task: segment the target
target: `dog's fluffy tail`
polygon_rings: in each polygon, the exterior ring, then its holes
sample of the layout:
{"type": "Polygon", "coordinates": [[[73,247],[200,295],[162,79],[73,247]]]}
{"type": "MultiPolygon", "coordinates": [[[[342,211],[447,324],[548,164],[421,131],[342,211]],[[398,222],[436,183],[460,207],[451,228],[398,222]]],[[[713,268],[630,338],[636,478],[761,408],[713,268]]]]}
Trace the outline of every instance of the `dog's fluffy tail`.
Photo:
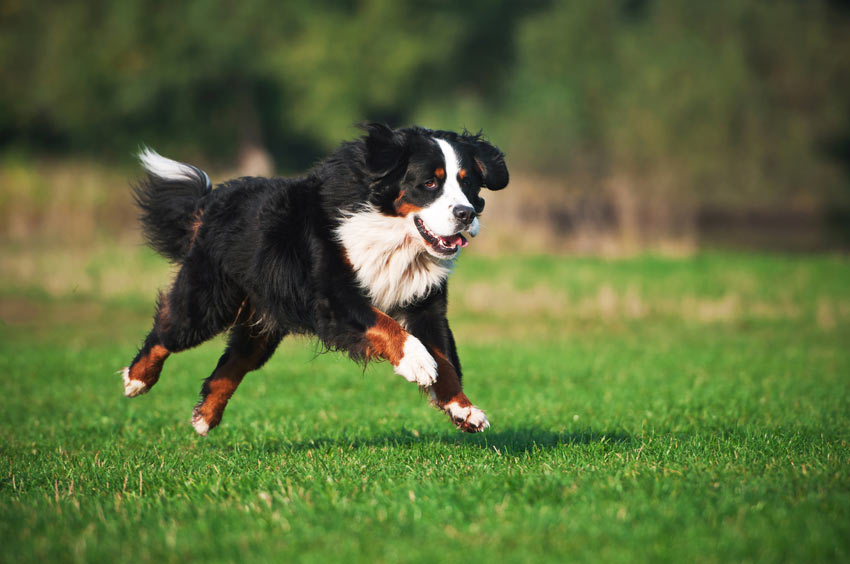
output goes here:
{"type": "Polygon", "coordinates": [[[212,191],[212,186],[208,175],[199,168],[163,157],[151,149],[145,147],[139,152],[138,157],[147,174],[145,178],[133,186],[133,193],[136,204],[139,208],[144,237],[149,245],[160,254],[175,262],[181,262],[189,252],[202,221],[201,199],[212,191]]]}

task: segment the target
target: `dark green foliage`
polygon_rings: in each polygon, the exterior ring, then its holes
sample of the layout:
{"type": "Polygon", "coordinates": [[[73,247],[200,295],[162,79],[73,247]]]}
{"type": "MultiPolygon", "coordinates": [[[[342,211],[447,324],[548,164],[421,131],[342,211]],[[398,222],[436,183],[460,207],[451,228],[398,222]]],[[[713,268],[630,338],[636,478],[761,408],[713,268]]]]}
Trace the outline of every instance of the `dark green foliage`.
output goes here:
{"type": "Polygon", "coordinates": [[[507,151],[516,169],[553,172],[605,191],[624,178],[626,188],[651,197],[661,196],[677,208],[705,202],[728,206],[741,202],[804,209],[847,202],[850,69],[850,13],[836,2],[637,0],[521,2],[479,0],[460,3],[404,1],[182,2],[88,0],[62,3],[5,2],[0,15],[0,149],[23,146],[39,151],[74,151],[126,159],[141,141],[180,155],[230,160],[246,146],[268,147],[282,169],[304,168],[341,140],[355,135],[351,124],[368,118],[401,125],[416,121],[433,127],[483,129],[507,151]]]}
{"type": "Polygon", "coordinates": [[[48,11],[36,3],[10,5],[2,22],[3,44],[0,53],[0,76],[6,87],[0,100],[4,113],[0,115],[0,143],[27,143],[38,148],[106,153],[130,152],[140,140],[165,148],[189,145],[210,156],[232,155],[247,143],[266,144],[283,163],[303,165],[350,133],[354,122],[370,117],[399,123],[408,120],[421,99],[451,95],[458,87],[494,88],[510,55],[511,27],[517,14],[527,10],[505,2],[468,2],[455,7],[414,2],[313,2],[176,3],[130,0],[122,2],[88,2],[53,5],[48,11]]]}

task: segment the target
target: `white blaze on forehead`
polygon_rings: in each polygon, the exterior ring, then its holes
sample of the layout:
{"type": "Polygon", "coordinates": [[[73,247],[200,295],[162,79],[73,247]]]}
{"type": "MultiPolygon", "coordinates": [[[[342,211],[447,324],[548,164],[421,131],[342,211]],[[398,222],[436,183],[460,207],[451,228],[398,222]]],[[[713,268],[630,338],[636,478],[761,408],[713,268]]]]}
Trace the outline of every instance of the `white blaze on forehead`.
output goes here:
{"type": "Polygon", "coordinates": [[[457,219],[454,215],[454,208],[458,206],[465,206],[472,207],[467,197],[462,191],[457,179],[460,168],[458,156],[454,149],[449,142],[441,139],[435,139],[444,156],[446,177],[442,190],[442,194],[433,202],[423,209],[420,216],[431,231],[441,236],[448,236],[457,233],[460,229],[457,219]]]}
{"type": "Polygon", "coordinates": [[[435,140],[443,153],[446,167],[447,180],[452,179],[456,179],[459,172],[459,164],[457,155],[450,143],[442,139],[435,139],[435,140]]]}
{"type": "Polygon", "coordinates": [[[458,176],[460,168],[458,156],[451,144],[444,140],[440,139],[436,139],[438,145],[443,153],[445,162],[446,180],[443,189],[443,196],[449,196],[455,205],[462,205],[471,206],[468,199],[462,191],[458,181],[458,176]]]}

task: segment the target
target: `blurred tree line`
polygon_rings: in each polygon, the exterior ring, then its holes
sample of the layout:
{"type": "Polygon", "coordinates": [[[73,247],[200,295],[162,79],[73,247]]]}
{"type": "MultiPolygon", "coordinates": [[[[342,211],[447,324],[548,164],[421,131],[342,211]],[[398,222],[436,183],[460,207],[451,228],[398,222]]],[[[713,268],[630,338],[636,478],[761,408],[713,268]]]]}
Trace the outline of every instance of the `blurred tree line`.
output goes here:
{"type": "Polygon", "coordinates": [[[404,0],[195,1],[138,0],[59,2],[0,0],[0,151],[92,155],[124,160],[143,142],[187,158],[232,159],[247,148],[258,147],[272,154],[279,170],[301,170],[342,140],[356,135],[351,124],[364,119],[458,129],[482,130],[508,153],[514,170],[575,179],[613,196],[620,207],[633,205],[634,194],[673,201],[687,209],[707,203],[734,206],[743,202],[807,208],[846,207],[850,191],[850,3],[837,1],[679,0],[468,0],[464,2],[404,0]]]}
{"type": "Polygon", "coordinates": [[[160,147],[189,147],[210,157],[232,157],[242,145],[255,143],[266,147],[284,167],[302,166],[353,133],[352,124],[365,119],[381,119],[401,125],[411,120],[425,99],[449,105],[467,89],[494,94],[512,70],[514,26],[533,6],[506,1],[474,0],[461,3],[446,2],[322,0],[279,2],[274,0],[173,2],[154,0],[95,0],[50,3],[2,0],[0,38],[0,144],[54,152],[128,153],[142,140],[160,147]]]}

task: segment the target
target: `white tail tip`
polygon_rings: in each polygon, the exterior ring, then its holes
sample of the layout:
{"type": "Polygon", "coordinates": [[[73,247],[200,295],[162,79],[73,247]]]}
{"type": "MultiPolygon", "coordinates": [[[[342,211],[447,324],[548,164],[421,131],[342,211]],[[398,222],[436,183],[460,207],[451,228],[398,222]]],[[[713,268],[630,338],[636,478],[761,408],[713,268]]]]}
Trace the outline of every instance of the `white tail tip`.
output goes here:
{"type": "Polygon", "coordinates": [[[162,179],[177,181],[189,181],[193,182],[199,179],[205,182],[205,186],[211,186],[210,180],[207,174],[198,168],[162,156],[152,149],[147,147],[143,147],[138,155],[139,160],[147,172],[162,179]]]}

